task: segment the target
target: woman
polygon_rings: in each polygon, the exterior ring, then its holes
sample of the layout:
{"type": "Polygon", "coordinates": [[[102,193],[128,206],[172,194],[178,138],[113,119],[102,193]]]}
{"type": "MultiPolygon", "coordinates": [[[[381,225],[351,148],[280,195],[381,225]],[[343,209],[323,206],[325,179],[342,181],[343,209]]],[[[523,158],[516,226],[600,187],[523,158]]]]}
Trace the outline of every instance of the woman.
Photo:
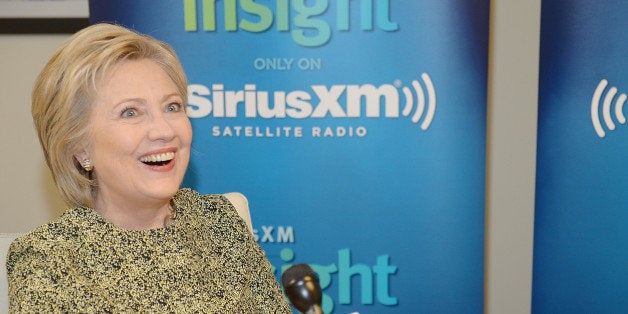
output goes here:
{"type": "Polygon", "coordinates": [[[188,164],[192,137],[191,125],[185,112],[187,83],[183,70],[173,50],[157,40],[114,25],[98,24],[80,31],[59,49],[44,68],[34,86],[32,109],[33,118],[48,166],[63,197],[72,208],[57,219],[12,242],[7,260],[10,312],[117,312],[290,313],[265,255],[230,202],[221,195],[202,195],[192,190],[179,188],[188,164]]]}

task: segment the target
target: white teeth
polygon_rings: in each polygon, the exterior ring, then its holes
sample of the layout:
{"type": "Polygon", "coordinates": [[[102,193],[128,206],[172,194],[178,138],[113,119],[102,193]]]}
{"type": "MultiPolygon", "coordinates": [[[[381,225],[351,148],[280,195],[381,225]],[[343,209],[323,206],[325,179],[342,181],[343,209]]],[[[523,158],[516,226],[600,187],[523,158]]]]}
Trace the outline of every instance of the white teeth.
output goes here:
{"type": "Polygon", "coordinates": [[[140,160],[142,162],[161,162],[171,160],[173,159],[175,155],[174,152],[169,152],[165,153],[157,154],[141,157],[140,160]]]}

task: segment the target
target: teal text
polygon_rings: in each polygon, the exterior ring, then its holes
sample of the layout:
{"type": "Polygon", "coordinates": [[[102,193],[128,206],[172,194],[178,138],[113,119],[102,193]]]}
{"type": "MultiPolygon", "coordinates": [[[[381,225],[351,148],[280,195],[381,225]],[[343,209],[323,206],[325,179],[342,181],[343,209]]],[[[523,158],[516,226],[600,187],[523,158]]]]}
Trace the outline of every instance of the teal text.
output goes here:
{"type": "Polygon", "coordinates": [[[184,8],[184,26],[186,31],[191,32],[197,31],[199,27],[198,16],[202,17],[202,29],[206,32],[214,32],[218,30],[224,30],[230,32],[241,30],[253,33],[265,32],[274,27],[278,32],[289,32],[293,41],[299,45],[307,47],[315,47],[323,45],[331,41],[333,31],[351,31],[352,22],[362,31],[372,31],[376,28],[387,32],[398,31],[399,24],[391,20],[390,7],[390,0],[285,0],[265,1],[245,0],[200,0],[200,9],[198,5],[199,0],[183,0],[184,8]],[[352,10],[358,13],[359,21],[352,21],[351,17],[352,10]],[[335,15],[335,21],[330,21],[329,15],[332,20],[335,15]],[[274,7],[270,6],[269,2],[274,3],[274,7]]]}

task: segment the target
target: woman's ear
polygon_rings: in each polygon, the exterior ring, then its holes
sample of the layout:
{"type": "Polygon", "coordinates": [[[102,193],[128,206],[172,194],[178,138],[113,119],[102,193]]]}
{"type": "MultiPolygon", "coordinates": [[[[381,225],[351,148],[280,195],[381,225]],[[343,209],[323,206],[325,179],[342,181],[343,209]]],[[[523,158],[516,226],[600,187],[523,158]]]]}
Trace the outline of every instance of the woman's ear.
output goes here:
{"type": "Polygon", "coordinates": [[[93,164],[86,149],[82,148],[78,150],[73,154],[74,157],[83,168],[84,170],[88,172],[92,170],[93,168],[93,164]]]}
{"type": "Polygon", "coordinates": [[[76,160],[80,163],[84,160],[89,158],[88,154],[86,150],[82,148],[76,151],[75,151],[73,155],[76,160]]]}

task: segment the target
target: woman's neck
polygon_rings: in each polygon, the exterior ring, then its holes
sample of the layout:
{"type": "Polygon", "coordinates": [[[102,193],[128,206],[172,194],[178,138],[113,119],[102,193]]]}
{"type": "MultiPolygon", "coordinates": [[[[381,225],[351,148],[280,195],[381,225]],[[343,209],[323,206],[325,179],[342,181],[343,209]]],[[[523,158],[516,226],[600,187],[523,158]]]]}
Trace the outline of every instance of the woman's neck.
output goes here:
{"type": "Polygon", "coordinates": [[[130,202],[124,202],[124,205],[119,205],[120,202],[106,201],[97,198],[95,202],[95,206],[94,210],[102,216],[106,220],[118,227],[128,230],[144,230],[161,228],[165,226],[169,216],[173,214],[173,209],[170,204],[169,200],[150,204],[134,205],[130,202]]]}

